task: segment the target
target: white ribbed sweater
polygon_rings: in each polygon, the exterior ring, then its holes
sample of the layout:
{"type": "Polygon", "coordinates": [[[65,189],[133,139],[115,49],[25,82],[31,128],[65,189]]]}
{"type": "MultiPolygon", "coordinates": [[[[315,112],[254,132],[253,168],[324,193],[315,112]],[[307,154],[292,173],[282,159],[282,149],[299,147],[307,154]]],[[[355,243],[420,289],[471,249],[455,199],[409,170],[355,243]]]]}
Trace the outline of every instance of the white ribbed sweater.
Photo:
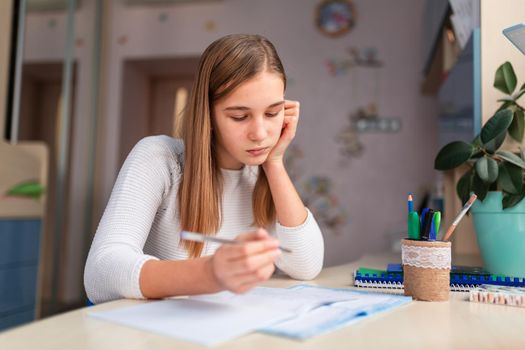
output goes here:
{"type": "MultiPolygon", "coordinates": [[[[179,243],[180,224],[178,218],[178,209],[177,196],[183,163],[183,141],[166,136],[151,136],[143,139],[135,146],[127,158],[119,174],[107,206],[98,227],[87,259],[84,275],[84,282],[87,295],[92,302],[98,303],[121,298],[144,298],[139,287],[139,276],[143,264],[149,259],[174,260],[181,260],[189,258],[187,252],[179,243]]],[[[281,244],[294,252],[282,254],[275,263],[277,267],[295,279],[313,279],[322,269],[324,253],[324,244],[321,232],[309,209],[306,221],[298,227],[284,227],[277,222],[269,232],[280,240],[281,244]]],[[[257,176],[258,167],[246,166],[239,170],[221,170],[224,177],[222,207],[222,225],[216,236],[227,238],[234,238],[241,233],[253,231],[252,194],[257,176]]],[[[218,247],[217,243],[205,243],[203,255],[213,254],[218,247]]]]}

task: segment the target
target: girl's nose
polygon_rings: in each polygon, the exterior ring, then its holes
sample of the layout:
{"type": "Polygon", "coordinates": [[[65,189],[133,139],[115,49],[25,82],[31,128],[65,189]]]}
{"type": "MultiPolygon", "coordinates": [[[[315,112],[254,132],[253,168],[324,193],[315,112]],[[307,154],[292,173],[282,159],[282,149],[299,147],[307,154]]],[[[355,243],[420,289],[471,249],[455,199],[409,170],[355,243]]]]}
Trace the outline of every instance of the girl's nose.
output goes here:
{"type": "Polygon", "coordinates": [[[251,141],[255,141],[255,142],[264,140],[267,136],[267,132],[266,127],[264,120],[264,118],[253,118],[251,123],[250,123],[248,136],[251,141]]]}

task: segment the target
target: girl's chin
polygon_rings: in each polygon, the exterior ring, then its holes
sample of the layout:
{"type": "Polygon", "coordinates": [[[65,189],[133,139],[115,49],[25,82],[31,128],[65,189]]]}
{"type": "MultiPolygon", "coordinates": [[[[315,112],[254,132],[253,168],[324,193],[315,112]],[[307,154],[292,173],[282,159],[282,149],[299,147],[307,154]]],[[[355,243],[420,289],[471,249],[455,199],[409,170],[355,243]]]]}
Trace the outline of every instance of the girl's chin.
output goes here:
{"type": "Polygon", "coordinates": [[[267,159],[267,155],[262,155],[264,156],[256,157],[251,157],[247,159],[246,160],[245,158],[243,163],[246,165],[253,166],[262,165],[267,159]]]}

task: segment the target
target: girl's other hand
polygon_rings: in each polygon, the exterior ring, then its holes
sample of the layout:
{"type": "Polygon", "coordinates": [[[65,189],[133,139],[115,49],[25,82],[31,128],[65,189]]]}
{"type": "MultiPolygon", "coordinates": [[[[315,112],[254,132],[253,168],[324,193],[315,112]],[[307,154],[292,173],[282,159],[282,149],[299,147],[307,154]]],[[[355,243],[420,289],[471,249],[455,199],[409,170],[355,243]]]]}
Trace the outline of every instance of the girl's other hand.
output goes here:
{"type": "Polygon", "coordinates": [[[285,100],[284,109],[284,116],[283,127],[280,138],[277,143],[273,148],[270,153],[265,163],[282,163],[285,151],[295,136],[299,119],[300,103],[297,101],[285,100]]]}
{"type": "Polygon", "coordinates": [[[270,236],[266,230],[262,229],[258,229],[257,231],[239,235],[236,240],[241,244],[225,244],[220,247],[211,258],[212,271],[215,279],[221,289],[225,289],[237,293],[244,293],[260,283],[269,279],[275,270],[274,262],[281,252],[278,248],[279,244],[278,240],[270,236]]]}

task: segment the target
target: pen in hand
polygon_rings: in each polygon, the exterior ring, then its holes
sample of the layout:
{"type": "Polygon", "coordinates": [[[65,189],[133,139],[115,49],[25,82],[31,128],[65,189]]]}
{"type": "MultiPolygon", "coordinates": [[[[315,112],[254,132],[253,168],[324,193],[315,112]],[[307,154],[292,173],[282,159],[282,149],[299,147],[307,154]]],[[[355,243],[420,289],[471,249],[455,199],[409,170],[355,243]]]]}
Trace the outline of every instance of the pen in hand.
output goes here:
{"type": "MultiPolygon", "coordinates": [[[[224,244],[239,244],[243,242],[234,240],[216,237],[212,236],[208,236],[197,233],[186,231],[182,231],[180,235],[182,239],[191,241],[200,242],[206,242],[206,241],[224,244]]],[[[277,248],[284,252],[289,253],[293,253],[290,249],[280,246],[277,248]]]]}

